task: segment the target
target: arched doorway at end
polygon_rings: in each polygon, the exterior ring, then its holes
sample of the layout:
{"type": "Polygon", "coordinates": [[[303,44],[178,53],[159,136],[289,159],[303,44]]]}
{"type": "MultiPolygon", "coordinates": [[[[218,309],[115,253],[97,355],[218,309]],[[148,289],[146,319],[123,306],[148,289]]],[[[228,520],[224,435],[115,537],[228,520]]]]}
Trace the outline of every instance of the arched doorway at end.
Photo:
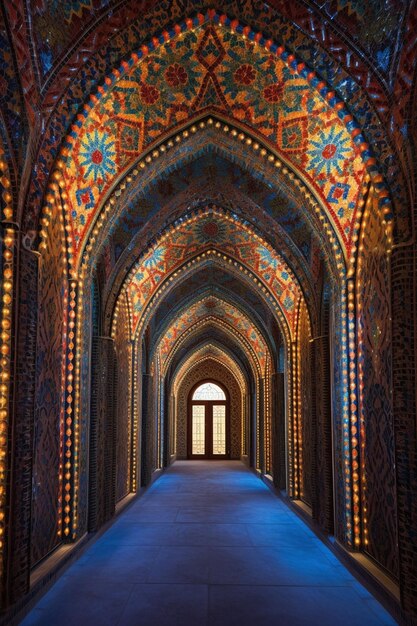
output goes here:
{"type": "Polygon", "coordinates": [[[187,459],[221,460],[230,459],[230,395],[226,387],[217,380],[205,379],[195,384],[190,391],[188,398],[187,459]]]}

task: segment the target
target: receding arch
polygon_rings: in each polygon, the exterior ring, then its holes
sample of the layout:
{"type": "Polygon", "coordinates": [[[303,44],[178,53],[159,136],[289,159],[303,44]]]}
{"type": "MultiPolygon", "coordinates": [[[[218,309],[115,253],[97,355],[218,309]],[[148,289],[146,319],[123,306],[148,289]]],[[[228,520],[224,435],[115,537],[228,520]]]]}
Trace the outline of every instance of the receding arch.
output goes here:
{"type": "MultiPolygon", "coordinates": [[[[337,358],[342,364],[342,381],[340,385],[340,389],[337,393],[338,401],[343,408],[341,412],[343,423],[343,448],[344,462],[349,463],[351,459],[350,452],[350,442],[356,446],[354,432],[357,427],[357,415],[354,402],[349,402],[349,378],[352,370],[356,371],[356,355],[353,351],[347,354],[347,341],[348,333],[354,332],[354,325],[346,314],[346,307],[350,305],[349,300],[354,290],[351,282],[344,284],[344,272],[342,272],[340,288],[340,305],[337,311],[338,318],[335,326],[340,333],[343,345],[337,354],[337,358]]],[[[311,85],[318,88],[324,98],[320,106],[327,101],[337,110],[337,117],[345,121],[348,134],[350,134],[349,144],[357,157],[362,154],[367,163],[368,173],[372,183],[369,187],[369,193],[378,200],[379,216],[386,231],[390,233],[390,225],[386,223],[386,218],[390,219],[389,197],[382,178],[377,170],[375,161],[368,151],[368,146],[363,143],[363,138],[353,119],[344,107],[343,102],[338,102],[332,93],[328,91],[325,85],[320,84],[314,73],[309,73],[306,78],[309,85],[308,90],[311,85]],[[354,145],[358,144],[358,150],[355,149],[354,145]]],[[[68,236],[69,242],[68,248],[70,268],[70,275],[72,280],[71,287],[74,291],[74,295],[69,304],[69,317],[75,317],[78,324],[79,342],[77,337],[77,352],[75,356],[76,374],[75,394],[68,394],[69,402],[74,404],[76,424],[83,411],[81,405],[79,383],[82,378],[82,366],[79,362],[82,343],[82,336],[85,329],[81,331],[80,324],[83,320],[83,290],[88,284],[88,278],[85,273],[87,268],[82,269],[80,278],[74,266],[74,255],[79,249],[79,242],[71,239],[71,232],[68,236]]],[[[56,182],[52,182],[46,198],[46,204],[44,216],[44,234],[52,216],[56,211],[54,204],[57,198],[58,210],[63,209],[64,216],[68,216],[68,211],[70,207],[71,195],[65,187],[63,171],[66,167],[65,161],[77,141],[78,131],[83,125],[83,117],[85,121],[97,102],[92,100],[80,116],[73,130],[73,135],[68,143],[72,146],[67,146],[61,156],[64,157],[59,161],[54,177],[56,182]],[[60,184],[62,193],[60,199],[58,196],[60,192],[60,184]]],[[[88,134],[92,129],[94,150],[89,152],[93,165],[86,163],[80,167],[87,167],[90,176],[100,187],[99,175],[103,173],[99,168],[105,168],[102,164],[104,155],[110,162],[113,156],[112,152],[113,146],[110,141],[105,140],[103,146],[97,129],[97,139],[93,129],[86,128],[82,131],[88,134]]],[[[259,36],[259,43],[278,55],[280,59],[289,70],[291,75],[291,68],[298,74],[295,80],[301,80],[305,78],[304,73],[305,68],[300,68],[295,59],[289,58],[285,50],[278,50],[272,42],[264,42],[259,36]]],[[[321,156],[327,160],[334,156],[334,148],[336,140],[342,139],[342,135],[329,133],[329,142],[324,147],[321,156]],[[326,155],[322,154],[325,149],[326,155]]],[[[340,200],[347,190],[336,184],[334,191],[330,191],[326,199],[327,203],[340,200]]],[[[105,213],[102,213],[97,222],[92,228],[91,238],[88,244],[93,250],[95,236],[107,218],[105,213]]],[[[345,479],[345,497],[348,501],[352,494],[352,489],[357,487],[357,479],[353,476],[345,479]]],[[[286,158],[273,153],[279,149],[271,147],[271,153],[262,147],[266,158],[271,157],[273,162],[282,167],[282,159],[286,158]]],[[[351,513],[346,513],[346,523],[348,542],[351,541],[351,513]]],[[[82,159],[87,159],[89,147],[78,143],[79,154],[82,159]]],[[[153,151],[159,152],[156,147],[152,145],[152,152],[145,157],[144,161],[138,161],[146,167],[146,163],[154,158],[153,151]]],[[[89,192],[85,189],[80,197],[81,202],[91,203],[89,192]]],[[[116,71],[107,83],[109,87],[116,83],[121,76],[116,71]]],[[[361,165],[356,171],[363,173],[364,187],[368,193],[368,185],[365,172],[361,165]]],[[[312,160],[320,158],[320,154],[315,154],[314,150],[319,150],[320,146],[316,145],[310,155],[312,160]]],[[[77,217],[70,214],[66,224],[67,232],[71,231],[70,220],[77,217]]],[[[356,233],[360,225],[360,219],[353,224],[351,232],[356,233]]],[[[328,227],[329,239],[334,238],[333,228],[328,227]]],[[[228,125],[228,118],[227,114],[223,116],[224,124],[223,128],[228,125]]],[[[356,251],[356,247],[353,233],[352,238],[352,251],[356,251]]],[[[109,184],[108,191],[113,192],[114,184],[109,184]]],[[[99,93],[103,96],[103,102],[105,99],[104,94],[106,90],[102,89],[99,93]]],[[[294,167],[297,175],[302,178],[298,168],[294,167]]],[[[228,18],[224,15],[224,22],[229,25],[228,18]]],[[[239,24],[231,26],[233,30],[237,30],[239,24]]],[[[75,491],[78,490],[77,480],[75,480],[75,491]]],[[[212,14],[208,17],[213,20],[216,14],[212,14]]],[[[74,194],[71,200],[78,202],[74,194]]],[[[359,189],[355,186],[356,191],[358,192],[357,199],[359,198],[359,189]]],[[[251,138],[242,133],[244,139],[251,138]]],[[[47,238],[43,242],[43,248],[47,243],[47,238]]],[[[149,50],[143,50],[142,53],[148,54],[149,50]]],[[[78,476],[76,467],[73,475],[78,476]]],[[[344,235],[339,231],[341,241],[344,235]]],[[[111,208],[111,203],[108,208],[107,216],[111,208]]],[[[305,164],[304,173],[309,166],[305,164]]],[[[108,131],[100,129],[102,134],[108,131]]],[[[348,271],[353,272],[353,265],[348,271]]],[[[73,352],[68,355],[74,358],[73,352]]],[[[130,165],[126,165],[125,172],[130,165]]],[[[355,207],[351,206],[352,212],[355,207]]],[[[69,435],[68,441],[72,440],[69,435]]],[[[339,173],[336,166],[335,171],[339,173]]],[[[187,28],[191,27],[186,24],[187,28]]],[[[72,406],[68,407],[72,410],[72,406]]]]}
{"type": "Polygon", "coordinates": [[[207,356],[193,364],[184,375],[177,388],[176,402],[177,406],[176,410],[177,424],[176,434],[177,438],[176,445],[178,458],[186,456],[187,422],[187,402],[194,388],[204,380],[213,380],[219,385],[218,377],[222,377],[223,385],[227,391],[226,395],[229,399],[230,405],[230,458],[241,458],[242,450],[242,414],[243,396],[236,378],[231,370],[226,367],[222,362],[207,356]]]}
{"type": "Polygon", "coordinates": [[[151,351],[151,355],[157,350],[163,338],[165,338],[172,324],[195,306],[213,298],[215,304],[207,306],[207,313],[216,308],[218,300],[222,306],[230,306],[237,311],[243,311],[250,324],[253,324],[265,341],[274,361],[278,360],[278,347],[282,342],[282,335],[271,310],[267,303],[260,299],[258,293],[251,289],[249,284],[237,280],[237,275],[228,273],[226,268],[213,266],[209,268],[204,266],[188,277],[186,281],[181,282],[171,291],[164,298],[153,312],[153,316],[149,319],[148,326],[155,337],[151,351]],[[275,334],[271,337],[271,323],[276,329],[275,334]],[[220,284],[220,278],[224,278],[226,284],[220,284]],[[175,296],[181,292],[181,299],[175,296]],[[209,277],[210,286],[206,285],[209,277]]]}
{"type": "Polygon", "coordinates": [[[191,354],[187,355],[177,366],[171,377],[173,390],[176,392],[184,376],[187,372],[194,364],[202,361],[208,358],[220,360],[233,374],[238,381],[242,392],[246,389],[248,382],[247,375],[237,361],[236,355],[232,355],[226,346],[220,344],[216,341],[211,339],[203,341],[202,345],[195,346],[191,354]]]}
{"type": "Polygon", "coordinates": [[[203,254],[208,257],[213,253],[221,254],[226,259],[228,255],[235,263],[245,264],[248,270],[256,272],[264,285],[274,294],[291,332],[296,303],[302,293],[291,270],[274,250],[257,236],[252,236],[250,229],[234,219],[213,208],[204,216],[202,224],[195,215],[171,227],[171,231],[164,234],[153,248],[131,269],[125,283],[132,304],[133,316],[133,334],[140,327],[141,313],[166,278],[164,273],[175,273],[181,265],[185,265],[194,255],[203,254]],[[142,292],[138,289],[142,281],[146,286],[146,291],[142,292]],[[175,255],[168,253],[171,245],[175,251],[175,255]],[[194,241],[192,246],[187,246],[187,241],[194,241]],[[245,255],[245,250],[250,247],[250,253],[245,255]]]}
{"type": "MultiPolygon", "coordinates": [[[[187,165],[200,155],[207,156],[207,151],[221,155],[231,162],[235,162],[268,185],[281,189],[285,197],[292,197],[292,209],[302,214],[303,219],[312,233],[316,233],[329,264],[337,276],[344,267],[343,252],[335,238],[333,229],[320,203],[300,180],[286,167],[278,166],[274,156],[268,149],[264,148],[256,136],[245,133],[232,133],[230,128],[225,123],[210,117],[200,122],[199,126],[188,127],[197,129],[194,135],[190,130],[187,138],[176,135],[182,140],[178,142],[169,139],[170,148],[159,147],[159,157],[154,157],[144,170],[135,168],[120,184],[106,205],[100,220],[101,228],[96,228],[91,242],[87,245],[81,265],[88,263],[96,247],[102,245],[103,240],[110,234],[129,206],[142,205],[140,195],[147,194],[152,195],[154,185],[170,177],[172,173],[187,165]],[[110,214],[115,218],[110,221],[104,218],[110,214]],[[185,153],[183,143],[189,148],[185,153]]],[[[186,193],[178,197],[153,216],[148,215],[148,225],[135,239],[134,247],[128,255],[122,255],[117,264],[116,272],[122,269],[122,265],[128,263],[135,249],[146,247],[156,232],[165,228],[168,221],[174,221],[189,212],[190,206],[197,209],[211,198],[214,205],[219,204],[250,221],[251,217],[239,205],[246,206],[248,201],[241,197],[236,198],[231,203],[230,192],[225,196],[219,195],[219,190],[208,190],[203,187],[191,194],[186,193]]],[[[265,213],[253,204],[251,210],[256,216],[256,220],[251,219],[254,230],[257,224],[265,224],[261,230],[268,233],[277,229],[275,219],[269,219],[269,224],[265,223],[265,213]]],[[[297,257],[291,250],[285,230],[281,229],[283,252],[288,258],[297,257]]]]}
{"type": "Polygon", "coordinates": [[[262,371],[265,371],[268,354],[268,348],[262,336],[259,331],[253,323],[241,310],[230,304],[212,295],[208,295],[190,307],[189,307],[173,320],[170,326],[164,333],[160,340],[156,350],[159,354],[163,371],[169,363],[171,358],[171,352],[174,353],[176,343],[181,341],[182,334],[193,328],[200,320],[211,318],[221,320],[234,327],[250,342],[252,347],[256,354],[262,371]]]}
{"type": "MultiPolygon", "coordinates": [[[[266,116],[269,121],[267,126],[275,123],[274,105],[281,100],[286,88],[297,90],[298,85],[308,94],[313,94],[317,101],[314,105],[329,113],[332,120],[330,134],[322,128],[304,153],[309,155],[311,163],[303,163],[304,177],[311,178],[308,173],[312,168],[319,178],[332,162],[332,174],[335,179],[328,188],[324,175],[323,182],[325,189],[317,185],[317,181],[311,182],[322,196],[329,213],[337,223],[342,218],[333,211],[332,203],[338,204],[341,197],[346,200],[352,189],[355,195],[361,176],[355,180],[353,185],[337,180],[342,172],[339,160],[345,160],[346,155],[351,152],[353,159],[358,159],[353,169],[357,175],[365,170],[362,160],[366,163],[369,174],[380,183],[375,162],[365,141],[353,119],[332,91],[311,72],[284,49],[275,45],[271,40],[266,41],[248,28],[248,32],[256,43],[249,43],[248,47],[262,65],[262,47],[277,57],[275,70],[284,76],[282,86],[273,76],[271,84],[263,85],[263,108],[273,107],[266,116]],[[297,82],[286,85],[287,75],[297,82]]],[[[69,222],[75,224],[81,206],[88,206],[87,211],[94,205],[101,204],[99,199],[111,185],[117,171],[128,166],[125,155],[121,160],[115,141],[106,139],[109,135],[104,117],[96,127],[93,121],[98,109],[115,111],[113,99],[115,90],[126,88],[140,58],[145,58],[139,70],[144,72],[152,63],[152,49],[158,56],[158,63],[174,47],[181,48],[175,35],[156,39],[136,53],[107,79],[105,85],[85,106],[62,152],[57,179],[66,178],[68,199],[72,206],[69,222]],[[73,155],[81,168],[85,168],[91,178],[90,187],[83,189],[74,187],[74,177],[68,174],[73,155]]],[[[210,38],[221,48],[222,29],[226,25],[232,27],[232,36],[236,41],[236,46],[245,46],[240,37],[241,28],[237,21],[231,22],[225,15],[220,17],[210,11],[206,16],[201,15],[195,20],[187,20],[176,32],[193,28],[201,32],[202,50],[210,38]]],[[[147,118],[147,109],[157,104],[161,93],[157,86],[144,82],[140,89],[145,125],[147,118]]],[[[74,233],[70,256],[72,262],[76,256],[85,232],[91,222],[90,214],[87,220],[81,216],[78,233],[74,233]]],[[[296,170],[300,167],[296,156],[301,146],[287,147],[286,151],[296,170]]],[[[232,99],[227,105],[233,109],[233,90],[223,94],[217,93],[220,105],[232,99]]],[[[189,86],[201,76],[201,72],[188,66],[185,72],[193,76],[189,86]]],[[[390,213],[388,195],[382,189],[381,203],[390,213]]],[[[348,242],[344,228],[338,227],[338,232],[342,241],[348,242]]],[[[147,140],[139,134],[140,138],[137,150],[141,151],[147,140]]],[[[205,70],[210,82],[214,75],[209,65],[205,70]]],[[[257,125],[261,111],[257,111],[251,122],[257,125]]],[[[278,128],[268,131],[279,140],[278,128]]],[[[349,212],[354,210],[357,199],[350,202],[349,212]]],[[[232,76],[238,81],[238,67],[232,76]]],[[[350,232],[356,228],[352,220],[350,232]]],[[[284,134],[285,124],[280,132],[284,134]]],[[[132,114],[123,112],[122,116],[132,114]]],[[[231,70],[224,69],[224,74],[231,70]]]]}

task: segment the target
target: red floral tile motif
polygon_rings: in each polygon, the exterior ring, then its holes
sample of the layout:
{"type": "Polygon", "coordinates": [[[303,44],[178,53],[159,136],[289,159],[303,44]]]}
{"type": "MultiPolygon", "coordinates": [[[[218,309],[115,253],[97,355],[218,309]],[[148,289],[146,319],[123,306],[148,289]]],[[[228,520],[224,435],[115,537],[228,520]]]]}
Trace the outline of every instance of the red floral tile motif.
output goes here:
{"type": "Polygon", "coordinates": [[[130,277],[125,284],[132,313],[132,335],[134,335],[148,304],[162,281],[168,277],[196,254],[208,249],[214,249],[243,264],[266,285],[279,303],[283,314],[287,321],[290,333],[293,329],[295,320],[296,304],[301,296],[301,292],[298,283],[282,258],[265,242],[260,241],[250,230],[235,219],[227,219],[220,213],[213,212],[208,216],[184,222],[179,229],[174,229],[141,258],[137,262],[130,277]]]}
{"type": "Polygon", "coordinates": [[[63,173],[68,191],[74,254],[76,256],[103,200],[114,184],[140,156],[141,152],[168,131],[173,122],[189,120],[203,112],[221,113],[224,118],[242,120],[257,135],[286,158],[303,176],[326,207],[348,257],[356,217],[358,197],[366,167],[349,131],[325,97],[279,56],[219,24],[206,23],[156,46],[154,51],[145,50],[142,60],[137,56],[123,75],[112,81],[88,113],[84,122],[71,140],[63,173]],[[87,209],[77,202],[77,192],[89,185],[96,201],[95,210],[87,209]],[[335,189],[349,190],[344,194],[333,193],[335,189]],[[92,144],[105,141],[95,148],[92,144]],[[121,138],[112,145],[113,138],[121,138]]]}

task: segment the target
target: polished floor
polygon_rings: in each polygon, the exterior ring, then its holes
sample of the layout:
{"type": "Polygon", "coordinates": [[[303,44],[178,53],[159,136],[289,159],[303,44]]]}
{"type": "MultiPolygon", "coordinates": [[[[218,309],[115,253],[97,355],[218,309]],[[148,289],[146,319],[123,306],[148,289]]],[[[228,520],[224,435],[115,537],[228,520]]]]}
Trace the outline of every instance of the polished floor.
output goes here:
{"type": "Polygon", "coordinates": [[[190,461],[176,463],[138,500],[62,576],[23,621],[23,625],[164,626],[388,626],[396,623],[374,598],[361,586],[295,514],[291,511],[251,472],[238,462],[212,462],[190,461]]]}

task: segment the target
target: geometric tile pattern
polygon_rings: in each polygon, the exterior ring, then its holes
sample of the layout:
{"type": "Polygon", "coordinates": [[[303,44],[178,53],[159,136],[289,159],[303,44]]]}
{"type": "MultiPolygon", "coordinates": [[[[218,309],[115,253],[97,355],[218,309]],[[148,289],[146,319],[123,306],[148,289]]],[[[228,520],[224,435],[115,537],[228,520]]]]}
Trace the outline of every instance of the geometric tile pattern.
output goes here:
{"type": "Polygon", "coordinates": [[[377,207],[369,198],[361,234],[357,281],[358,291],[358,307],[356,312],[358,344],[358,403],[360,424],[361,498],[360,506],[365,520],[362,530],[365,550],[397,579],[399,574],[398,551],[397,488],[395,462],[395,440],[392,386],[392,338],[390,317],[391,313],[391,289],[387,281],[390,270],[383,227],[380,223],[377,207]]]}
{"type": "Polygon", "coordinates": [[[201,320],[207,318],[208,316],[218,318],[230,325],[246,338],[257,356],[261,370],[265,373],[265,368],[268,351],[267,346],[262,336],[247,316],[234,306],[214,296],[208,296],[191,306],[177,318],[173,322],[165,332],[159,344],[159,354],[161,359],[162,369],[175,344],[182,334],[201,320]]]}
{"type": "Polygon", "coordinates": [[[201,112],[214,111],[247,125],[279,151],[306,179],[328,210],[344,247],[348,253],[356,213],[359,190],[365,171],[364,159],[369,158],[362,144],[355,143],[354,122],[344,120],[328,92],[318,81],[313,87],[301,69],[289,58],[284,61],[278,48],[271,43],[268,50],[236,32],[231,32],[216,22],[188,29],[181,37],[163,37],[134,54],[90,100],[69,136],[62,171],[68,196],[72,244],[76,256],[103,200],[119,177],[133,164],[142,152],[169,129],[188,120],[201,112]]]}
{"type": "Polygon", "coordinates": [[[181,223],[166,234],[137,262],[125,284],[130,302],[132,321],[132,335],[133,337],[141,317],[147,305],[164,280],[187,261],[208,249],[215,249],[241,263],[255,274],[268,288],[279,304],[291,330],[294,326],[296,305],[301,293],[295,278],[285,263],[272,248],[236,219],[227,217],[219,212],[212,211],[208,215],[190,219],[181,223]]]}

